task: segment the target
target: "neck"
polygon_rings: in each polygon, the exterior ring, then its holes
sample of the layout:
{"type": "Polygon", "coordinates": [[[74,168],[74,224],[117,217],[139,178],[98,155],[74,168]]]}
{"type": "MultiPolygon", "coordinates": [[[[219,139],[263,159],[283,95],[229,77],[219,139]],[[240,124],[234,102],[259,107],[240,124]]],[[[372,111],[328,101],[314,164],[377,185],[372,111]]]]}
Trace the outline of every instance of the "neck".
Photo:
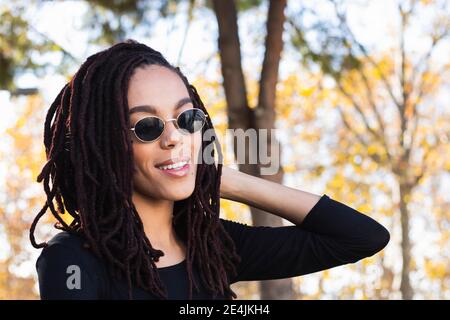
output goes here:
{"type": "Polygon", "coordinates": [[[150,241],[153,247],[162,250],[174,247],[180,243],[173,228],[172,223],[174,201],[169,200],[153,199],[145,196],[135,191],[132,198],[134,204],[143,224],[145,234],[150,241]]]}

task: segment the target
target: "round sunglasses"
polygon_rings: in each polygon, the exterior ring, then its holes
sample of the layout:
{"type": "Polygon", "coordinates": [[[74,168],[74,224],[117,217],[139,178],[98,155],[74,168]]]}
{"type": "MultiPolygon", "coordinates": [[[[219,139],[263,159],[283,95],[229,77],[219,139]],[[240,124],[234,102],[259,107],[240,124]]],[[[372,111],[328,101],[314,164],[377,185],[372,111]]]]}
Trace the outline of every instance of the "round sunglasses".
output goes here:
{"type": "Polygon", "coordinates": [[[206,122],[207,115],[201,110],[196,108],[188,109],[182,112],[174,119],[169,119],[165,121],[157,116],[148,116],[141,119],[136,122],[133,128],[129,129],[134,132],[136,138],[142,142],[152,142],[158,139],[164,131],[166,123],[171,121],[175,121],[175,127],[184,134],[191,134],[201,130],[206,122]]]}

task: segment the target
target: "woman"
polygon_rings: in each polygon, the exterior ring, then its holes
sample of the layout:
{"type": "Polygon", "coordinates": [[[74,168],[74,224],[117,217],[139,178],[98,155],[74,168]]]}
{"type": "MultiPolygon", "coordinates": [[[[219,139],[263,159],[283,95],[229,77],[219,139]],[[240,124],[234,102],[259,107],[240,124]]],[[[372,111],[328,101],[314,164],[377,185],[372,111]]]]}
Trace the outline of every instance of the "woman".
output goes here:
{"type": "MultiPolygon", "coordinates": [[[[218,164],[201,162],[203,151],[212,144],[201,137],[205,130],[213,130],[212,122],[196,90],[178,68],[173,66],[158,52],[133,40],[127,40],[89,57],[51,105],[45,123],[44,141],[48,161],[37,178],[43,183],[48,200],[31,225],[30,238],[34,247],[43,249],[36,265],[42,299],[231,299],[237,297],[229,285],[239,281],[277,279],[298,276],[357,261],[381,250],[389,241],[389,232],[373,219],[325,195],[320,196],[294,189],[245,174],[218,164]],[[251,205],[291,221],[295,226],[271,227],[255,227],[219,218],[220,197],[251,205]],[[46,243],[37,243],[34,236],[35,225],[48,209],[58,221],[57,228],[63,230],[46,243]]],[[[221,158],[220,145],[217,150],[221,158]]]]}

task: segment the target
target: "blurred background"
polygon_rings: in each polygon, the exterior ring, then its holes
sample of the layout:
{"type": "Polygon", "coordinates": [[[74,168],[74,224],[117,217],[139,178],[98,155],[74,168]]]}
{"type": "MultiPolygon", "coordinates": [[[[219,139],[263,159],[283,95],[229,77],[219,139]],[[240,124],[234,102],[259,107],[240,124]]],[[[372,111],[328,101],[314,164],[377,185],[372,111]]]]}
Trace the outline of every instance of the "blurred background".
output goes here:
{"type": "MultiPolygon", "coordinates": [[[[34,263],[40,251],[31,247],[28,236],[29,224],[45,202],[42,186],[35,180],[45,162],[43,131],[45,114],[56,95],[88,56],[121,40],[133,38],[161,52],[170,62],[179,67],[196,87],[220,134],[228,128],[277,128],[277,139],[270,143],[280,143],[282,167],[276,175],[261,177],[317,194],[326,194],[376,219],[391,232],[391,241],[384,251],[357,263],[291,279],[236,283],[232,287],[241,299],[450,299],[450,173],[450,89],[449,85],[450,53],[450,1],[428,0],[335,0],[272,1],[252,0],[170,0],[22,1],[0,0],[0,299],[39,299],[34,263]]],[[[222,200],[221,216],[255,225],[281,225],[287,223],[241,204],[222,200]]],[[[38,226],[38,241],[48,240],[55,232],[53,219],[48,218],[38,226]]],[[[233,150],[222,140],[226,163],[233,165],[233,150]]],[[[258,167],[241,165],[242,171],[258,176],[258,167]]]]}

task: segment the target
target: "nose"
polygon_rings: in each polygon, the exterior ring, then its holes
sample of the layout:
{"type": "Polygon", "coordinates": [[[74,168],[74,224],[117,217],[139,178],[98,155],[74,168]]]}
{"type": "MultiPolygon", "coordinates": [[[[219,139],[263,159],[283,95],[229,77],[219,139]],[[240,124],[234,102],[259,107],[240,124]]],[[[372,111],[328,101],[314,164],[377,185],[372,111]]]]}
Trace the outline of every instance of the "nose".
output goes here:
{"type": "Polygon", "coordinates": [[[171,149],[181,142],[182,139],[181,134],[175,125],[175,121],[173,120],[171,121],[167,121],[165,127],[165,128],[160,140],[160,144],[162,149],[171,149]]]}

